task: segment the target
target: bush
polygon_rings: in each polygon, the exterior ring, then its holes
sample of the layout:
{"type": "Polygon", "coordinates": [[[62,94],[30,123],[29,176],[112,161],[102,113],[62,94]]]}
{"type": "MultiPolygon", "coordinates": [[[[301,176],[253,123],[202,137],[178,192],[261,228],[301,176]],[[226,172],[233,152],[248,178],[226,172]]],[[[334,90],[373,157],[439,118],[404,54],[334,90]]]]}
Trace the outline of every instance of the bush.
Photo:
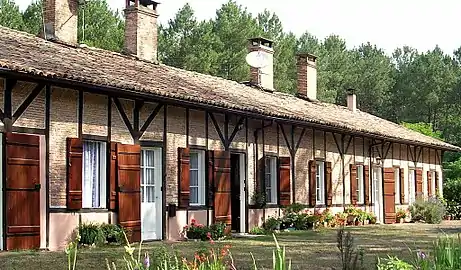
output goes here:
{"type": "Polygon", "coordinates": [[[388,258],[384,259],[382,259],[378,258],[377,270],[411,270],[415,269],[412,265],[395,257],[393,257],[389,256],[388,258]]]}
{"type": "Polygon", "coordinates": [[[453,179],[447,179],[444,184],[443,191],[445,201],[446,199],[447,207],[447,214],[452,216],[455,219],[461,219],[461,178],[457,178],[453,179]]]}
{"type": "Polygon", "coordinates": [[[105,237],[104,233],[101,229],[101,227],[99,224],[91,223],[84,223],[86,224],[82,224],[78,227],[80,238],[79,244],[84,245],[97,245],[95,246],[101,245],[105,243],[105,237]]]}
{"type": "Polygon", "coordinates": [[[114,243],[121,244],[125,242],[125,238],[123,234],[124,232],[123,228],[121,226],[114,224],[101,224],[100,227],[105,237],[105,241],[108,243],[114,243]]]}
{"type": "Polygon", "coordinates": [[[226,232],[226,224],[220,222],[207,226],[199,223],[194,219],[192,219],[190,225],[184,226],[183,231],[188,239],[199,239],[203,241],[215,239],[215,240],[220,239],[224,237],[226,232]]]}
{"type": "Polygon", "coordinates": [[[263,224],[263,229],[267,232],[272,232],[276,230],[279,230],[280,228],[281,221],[277,218],[273,217],[269,217],[268,220],[267,218],[263,224]]]}
{"type": "Polygon", "coordinates": [[[209,226],[209,230],[211,234],[212,239],[222,239],[225,235],[226,224],[225,224],[221,222],[217,222],[219,223],[215,223],[209,226]]]}
{"type": "Polygon", "coordinates": [[[445,215],[446,211],[445,205],[443,203],[440,199],[433,197],[426,200],[419,198],[411,205],[409,209],[411,214],[412,221],[423,221],[432,224],[436,224],[440,223],[445,215]]]}
{"type": "Polygon", "coordinates": [[[261,227],[254,227],[250,230],[249,234],[256,235],[264,235],[268,233],[261,227]]]}

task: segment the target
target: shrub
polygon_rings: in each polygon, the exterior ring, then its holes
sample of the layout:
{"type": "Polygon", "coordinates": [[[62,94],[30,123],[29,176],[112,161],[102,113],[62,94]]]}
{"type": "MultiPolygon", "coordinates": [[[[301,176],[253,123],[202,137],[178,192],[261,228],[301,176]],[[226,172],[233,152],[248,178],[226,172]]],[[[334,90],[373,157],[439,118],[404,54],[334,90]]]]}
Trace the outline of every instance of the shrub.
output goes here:
{"type": "Polygon", "coordinates": [[[405,210],[403,209],[399,209],[396,213],[396,218],[397,220],[401,219],[405,219],[407,216],[407,214],[405,210]]]}
{"type": "Polygon", "coordinates": [[[252,200],[255,206],[259,208],[264,208],[267,202],[266,197],[266,196],[265,192],[262,192],[258,191],[252,194],[252,200]]]}
{"type": "Polygon", "coordinates": [[[265,235],[266,233],[266,231],[261,227],[260,227],[256,226],[258,227],[254,227],[250,230],[249,234],[256,235],[265,235]]]}
{"type": "Polygon", "coordinates": [[[125,239],[123,234],[124,232],[123,228],[118,225],[114,224],[101,224],[100,227],[107,243],[115,243],[120,244],[124,243],[125,239]]]}
{"type": "Polygon", "coordinates": [[[220,222],[207,226],[199,223],[194,219],[192,219],[190,225],[186,225],[183,229],[183,233],[187,236],[188,239],[199,239],[203,241],[214,239],[221,239],[225,236],[226,230],[226,224],[220,222]]]}
{"type": "Polygon", "coordinates": [[[225,236],[226,224],[221,222],[216,223],[212,224],[209,226],[209,230],[211,234],[212,239],[221,239],[225,236]]]}
{"type": "Polygon", "coordinates": [[[268,220],[267,218],[263,224],[263,227],[266,232],[272,232],[280,229],[280,225],[281,223],[280,219],[273,217],[269,217],[268,220]]]}
{"type": "Polygon", "coordinates": [[[382,259],[378,258],[377,270],[411,270],[415,269],[412,265],[395,257],[388,256],[388,258],[384,259],[382,259]]]}
{"type": "Polygon", "coordinates": [[[443,187],[444,199],[446,200],[447,210],[447,214],[451,215],[454,219],[461,219],[461,178],[456,178],[452,179],[446,179],[446,180],[443,187]]]}
{"type": "Polygon", "coordinates": [[[440,223],[445,215],[446,211],[445,206],[440,199],[433,197],[426,200],[419,198],[410,206],[410,210],[411,216],[413,221],[424,221],[427,223],[436,224],[440,223]]]}
{"type": "Polygon", "coordinates": [[[86,223],[82,224],[78,227],[80,238],[79,244],[84,245],[97,245],[95,246],[101,245],[105,243],[106,238],[103,231],[102,232],[101,226],[100,224],[90,223],[86,223]]]}

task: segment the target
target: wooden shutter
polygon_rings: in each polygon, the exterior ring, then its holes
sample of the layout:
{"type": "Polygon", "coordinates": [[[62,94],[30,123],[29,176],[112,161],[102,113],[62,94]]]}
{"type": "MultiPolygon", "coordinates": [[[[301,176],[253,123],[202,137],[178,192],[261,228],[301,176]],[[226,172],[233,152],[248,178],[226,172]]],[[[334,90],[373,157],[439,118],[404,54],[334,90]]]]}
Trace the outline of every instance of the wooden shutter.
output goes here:
{"type": "Polygon", "coordinates": [[[117,194],[116,190],[117,178],[117,143],[113,142],[110,143],[109,162],[109,210],[116,210],[117,204],[117,194]]]}
{"type": "Polygon", "coordinates": [[[394,176],[395,171],[394,168],[384,168],[384,205],[385,223],[388,224],[395,223],[396,219],[395,206],[395,174],[394,176]]]}
{"type": "Polygon", "coordinates": [[[6,133],[6,167],[5,200],[6,232],[6,250],[25,249],[34,249],[40,247],[40,148],[39,137],[33,135],[6,133]]]}
{"type": "Polygon", "coordinates": [[[83,141],[78,138],[67,138],[67,208],[71,210],[78,210],[82,208],[82,187],[83,161],[83,141]]]}
{"type": "Polygon", "coordinates": [[[354,164],[350,164],[350,185],[351,203],[353,205],[357,205],[357,189],[358,185],[357,172],[357,166],[354,164]]]}
{"type": "Polygon", "coordinates": [[[332,189],[332,163],[330,162],[325,162],[325,182],[326,206],[328,207],[332,205],[333,190],[332,189]]]}
{"type": "Polygon", "coordinates": [[[207,165],[208,163],[207,172],[208,181],[207,196],[207,202],[209,207],[212,207],[214,204],[214,191],[213,193],[214,187],[214,156],[213,151],[207,151],[207,165]]]}
{"type": "Polygon", "coordinates": [[[213,155],[214,157],[213,163],[214,167],[215,192],[214,197],[214,223],[221,222],[227,225],[227,230],[230,230],[231,226],[231,167],[230,152],[226,151],[214,151],[213,155]]]}
{"type": "Polygon", "coordinates": [[[400,176],[399,180],[400,188],[400,202],[401,204],[405,204],[405,195],[404,174],[404,168],[400,168],[400,176]]]}
{"type": "Polygon", "coordinates": [[[179,185],[178,183],[179,191],[179,208],[189,208],[190,192],[190,148],[178,148],[178,159],[179,181],[179,185]]]}
{"type": "Polygon", "coordinates": [[[364,167],[364,180],[365,186],[364,184],[365,192],[365,205],[370,205],[370,186],[369,171],[369,167],[370,166],[366,165],[364,167]]]}
{"type": "Polygon", "coordinates": [[[316,203],[316,161],[314,160],[310,160],[309,163],[309,204],[311,207],[315,207],[316,203]]]}
{"type": "Polygon", "coordinates": [[[423,190],[422,171],[422,169],[416,169],[416,181],[415,198],[419,197],[417,196],[422,196],[423,190]]]}
{"type": "Polygon", "coordinates": [[[433,195],[432,192],[432,173],[431,171],[427,171],[427,190],[428,196],[432,196],[433,195]]]}
{"type": "Polygon", "coordinates": [[[141,239],[141,209],[140,164],[140,159],[141,147],[138,145],[131,145],[117,144],[117,157],[118,205],[118,214],[119,224],[128,231],[129,239],[130,242],[139,242],[141,239]]]}
{"type": "Polygon", "coordinates": [[[279,204],[282,206],[287,206],[291,204],[291,195],[290,174],[290,157],[281,157],[278,159],[279,161],[279,204]]]}
{"type": "Polygon", "coordinates": [[[435,193],[438,197],[440,195],[439,186],[439,172],[435,172],[435,193]]]}

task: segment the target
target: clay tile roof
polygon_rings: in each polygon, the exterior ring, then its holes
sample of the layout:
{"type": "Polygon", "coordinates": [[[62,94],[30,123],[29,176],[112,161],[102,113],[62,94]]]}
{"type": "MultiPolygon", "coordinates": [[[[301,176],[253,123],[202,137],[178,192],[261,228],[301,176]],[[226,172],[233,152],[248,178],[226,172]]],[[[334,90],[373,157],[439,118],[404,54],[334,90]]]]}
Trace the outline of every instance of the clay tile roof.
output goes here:
{"type": "Polygon", "coordinates": [[[137,92],[159,97],[172,98],[194,103],[212,105],[218,108],[255,113],[264,116],[314,124],[340,130],[419,145],[431,146],[442,149],[460,151],[460,148],[410,130],[392,122],[358,110],[354,113],[342,106],[319,102],[310,102],[285,93],[276,92],[270,93],[232,81],[220,78],[188,71],[160,64],[155,64],[142,61],[121,54],[93,48],[79,48],[46,41],[42,39],[22,32],[0,27],[0,70],[24,73],[66,81],[86,83],[103,87],[109,87],[132,92],[137,92]]]}

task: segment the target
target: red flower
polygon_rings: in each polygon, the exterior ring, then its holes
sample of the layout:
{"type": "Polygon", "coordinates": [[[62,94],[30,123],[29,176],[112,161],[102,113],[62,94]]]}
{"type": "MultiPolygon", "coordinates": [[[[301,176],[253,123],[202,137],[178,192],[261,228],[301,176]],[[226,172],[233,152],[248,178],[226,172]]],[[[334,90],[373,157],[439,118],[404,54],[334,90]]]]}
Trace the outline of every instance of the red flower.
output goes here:
{"type": "Polygon", "coordinates": [[[213,238],[212,237],[210,232],[207,232],[207,238],[209,239],[213,238]]]}
{"type": "Polygon", "coordinates": [[[195,219],[191,219],[191,225],[193,225],[197,222],[196,221],[195,219]]]}

